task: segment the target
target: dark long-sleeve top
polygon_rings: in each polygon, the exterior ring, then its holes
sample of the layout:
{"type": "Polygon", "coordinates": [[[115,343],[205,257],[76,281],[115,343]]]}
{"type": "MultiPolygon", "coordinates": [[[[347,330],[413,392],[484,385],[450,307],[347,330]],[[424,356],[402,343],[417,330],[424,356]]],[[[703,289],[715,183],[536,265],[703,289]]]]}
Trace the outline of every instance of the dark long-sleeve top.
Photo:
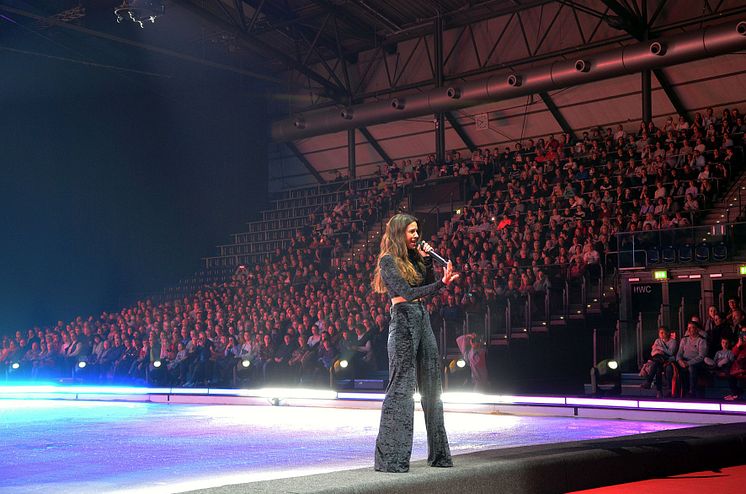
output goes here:
{"type": "Polygon", "coordinates": [[[432,258],[428,256],[423,258],[425,266],[424,273],[421,268],[418,262],[412,262],[416,270],[422,275],[422,280],[420,284],[416,286],[412,286],[404,279],[399,270],[392,255],[386,255],[381,258],[379,265],[381,278],[387,289],[390,298],[401,296],[408,301],[411,301],[436,293],[446,285],[441,280],[435,281],[434,271],[432,263],[432,258]]]}

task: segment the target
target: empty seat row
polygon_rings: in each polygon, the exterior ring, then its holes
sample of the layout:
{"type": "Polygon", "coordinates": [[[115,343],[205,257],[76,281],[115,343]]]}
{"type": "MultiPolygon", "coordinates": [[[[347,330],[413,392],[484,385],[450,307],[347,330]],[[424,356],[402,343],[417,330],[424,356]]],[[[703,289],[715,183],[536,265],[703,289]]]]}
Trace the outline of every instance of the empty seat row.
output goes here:
{"type": "Polygon", "coordinates": [[[660,249],[656,248],[652,248],[646,249],[647,259],[647,264],[660,264],[689,263],[722,262],[727,260],[728,256],[728,249],[724,241],[713,244],[706,242],[702,242],[695,245],[690,243],[685,243],[679,246],[669,245],[660,249]]]}

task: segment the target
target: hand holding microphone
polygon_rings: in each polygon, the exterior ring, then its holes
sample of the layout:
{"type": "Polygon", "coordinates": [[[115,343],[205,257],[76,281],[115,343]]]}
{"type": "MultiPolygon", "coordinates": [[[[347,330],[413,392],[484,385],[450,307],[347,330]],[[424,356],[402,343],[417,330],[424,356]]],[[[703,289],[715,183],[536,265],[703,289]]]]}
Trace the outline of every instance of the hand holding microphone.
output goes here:
{"type": "Polygon", "coordinates": [[[417,247],[420,252],[420,254],[424,257],[428,255],[430,256],[444,266],[449,262],[436,252],[433,249],[427,242],[421,240],[417,243],[417,247]]]}
{"type": "Polygon", "coordinates": [[[444,258],[436,252],[433,249],[426,241],[419,241],[417,244],[417,248],[423,256],[428,255],[430,256],[444,266],[443,283],[448,285],[459,277],[459,274],[454,272],[451,261],[444,258]]]}

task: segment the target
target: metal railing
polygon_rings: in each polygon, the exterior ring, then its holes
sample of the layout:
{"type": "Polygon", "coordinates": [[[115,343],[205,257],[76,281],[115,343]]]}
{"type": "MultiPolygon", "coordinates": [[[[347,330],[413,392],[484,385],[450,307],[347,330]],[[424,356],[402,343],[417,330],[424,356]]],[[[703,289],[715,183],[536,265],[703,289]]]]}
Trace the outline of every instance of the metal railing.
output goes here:
{"type": "Polygon", "coordinates": [[[606,254],[606,263],[620,269],[643,269],[656,264],[728,262],[733,260],[742,239],[746,238],[746,222],[714,224],[636,232],[624,232],[616,234],[619,248],[606,254]]]}

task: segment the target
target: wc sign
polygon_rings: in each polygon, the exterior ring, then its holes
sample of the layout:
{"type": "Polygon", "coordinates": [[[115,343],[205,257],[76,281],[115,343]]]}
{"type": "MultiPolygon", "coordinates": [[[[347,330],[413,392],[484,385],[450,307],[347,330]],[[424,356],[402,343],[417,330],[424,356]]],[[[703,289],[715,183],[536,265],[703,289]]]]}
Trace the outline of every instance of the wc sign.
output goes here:
{"type": "Polygon", "coordinates": [[[631,306],[633,311],[658,311],[662,302],[662,284],[658,283],[639,283],[641,284],[631,284],[631,306]]]}

